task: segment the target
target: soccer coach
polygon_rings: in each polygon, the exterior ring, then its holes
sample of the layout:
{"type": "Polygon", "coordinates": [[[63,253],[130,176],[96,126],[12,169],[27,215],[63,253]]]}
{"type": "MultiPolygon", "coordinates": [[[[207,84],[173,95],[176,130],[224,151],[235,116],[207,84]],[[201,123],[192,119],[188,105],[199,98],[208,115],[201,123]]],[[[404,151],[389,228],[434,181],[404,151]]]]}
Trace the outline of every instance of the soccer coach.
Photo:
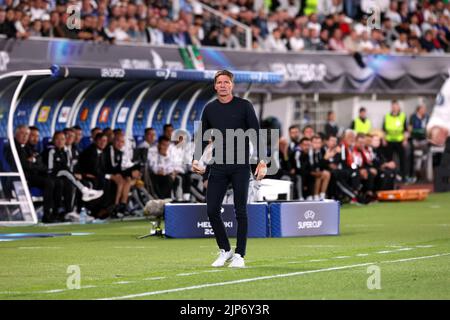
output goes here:
{"type": "MultiPolygon", "coordinates": [[[[249,156],[249,146],[247,140],[244,148],[234,143],[234,147],[231,151],[228,146],[231,142],[227,140],[227,130],[240,130],[246,131],[252,128],[258,135],[260,127],[252,104],[247,100],[234,96],[232,92],[234,85],[234,75],[229,71],[223,70],[216,73],[214,79],[214,88],[217,93],[217,98],[205,106],[201,117],[202,140],[205,132],[209,130],[221,134],[223,145],[222,160],[217,156],[221,151],[214,149],[214,163],[210,164],[206,197],[208,216],[220,251],[219,256],[212,264],[213,267],[223,267],[227,261],[231,260],[229,267],[245,268],[244,258],[246,250],[248,223],[247,214],[247,203],[249,183],[251,171],[249,156]],[[221,215],[222,203],[230,181],[232,185],[234,196],[234,205],[237,223],[237,243],[235,253],[232,252],[221,215]],[[227,153],[234,152],[234,161],[230,163],[228,153],[227,162],[223,161],[227,153]],[[243,156],[245,161],[235,161],[243,156]]],[[[255,173],[257,180],[263,179],[267,171],[267,165],[262,159],[258,164],[255,173]]],[[[205,171],[194,156],[192,167],[193,172],[201,174],[205,171]]],[[[206,147],[203,139],[202,150],[206,147]]],[[[254,150],[258,148],[254,143],[254,150]]]]}

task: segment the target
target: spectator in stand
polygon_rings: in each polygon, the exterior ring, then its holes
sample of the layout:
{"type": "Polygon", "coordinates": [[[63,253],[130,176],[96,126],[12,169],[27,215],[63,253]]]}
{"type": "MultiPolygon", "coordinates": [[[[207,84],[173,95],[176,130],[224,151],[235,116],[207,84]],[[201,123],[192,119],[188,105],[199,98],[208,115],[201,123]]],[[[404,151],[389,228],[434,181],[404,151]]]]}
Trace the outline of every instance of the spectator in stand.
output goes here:
{"type": "MultiPolygon", "coordinates": [[[[356,35],[348,36],[354,31],[363,38],[360,51],[373,54],[393,52],[408,53],[404,40],[394,46],[400,32],[410,34],[407,38],[412,53],[423,53],[414,37],[418,37],[425,52],[446,52],[450,49],[449,6],[440,1],[428,1],[422,4],[416,1],[398,1],[378,0],[377,5],[382,17],[382,26],[365,35],[363,33],[372,29],[366,24],[373,10],[373,0],[285,0],[275,1],[265,4],[260,0],[252,2],[243,0],[239,1],[234,0],[211,5],[225,15],[247,25],[259,28],[259,32],[252,31],[253,49],[285,52],[287,46],[293,51],[304,50],[325,50],[342,51],[342,47],[336,39],[335,30],[341,30],[345,50],[356,52],[355,44],[359,42],[356,35]],[[282,45],[272,38],[290,41],[282,45]],[[266,46],[262,40],[274,43],[266,46]],[[298,36],[298,27],[302,36],[298,36]],[[429,30],[432,34],[425,35],[429,30]]],[[[103,1],[80,1],[82,29],[68,29],[67,23],[71,13],[67,13],[67,9],[71,2],[61,2],[5,0],[5,5],[0,10],[0,33],[25,40],[30,36],[58,37],[108,42],[123,41],[146,42],[157,45],[170,44],[183,46],[191,44],[240,48],[229,32],[229,25],[223,26],[215,24],[213,15],[197,6],[190,3],[181,5],[181,9],[176,16],[161,1],[143,2],[131,2],[127,0],[103,1]]]]}
{"type": "Polygon", "coordinates": [[[394,42],[392,47],[394,52],[399,53],[407,53],[411,52],[411,48],[409,46],[408,39],[408,35],[405,33],[400,33],[399,38],[395,41],[394,42]]]}
{"type": "Polygon", "coordinates": [[[223,28],[222,32],[218,37],[218,43],[222,46],[226,47],[227,48],[238,49],[242,48],[239,42],[239,40],[233,32],[232,28],[229,26],[227,26],[223,28]]]}
{"type": "Polygon", "coordinates": [[[354,53],[358,51],[360,46],[360,37],[356,31],[354,30],[352,30],[349,35],[348,35],[345,37],[343,42],[345,50],[349,53],[354,53]]]}
{"type": "Polygon", "coordinates": [[[339,29],[335,29],[332,37],[329,41],[329,48],[334,51],[343,53],[347,52],[344,43],[342,36],[342,31],[339,29]]]}
{"type": "Polygon", "coordinates": [[[302,37],[302,31],[300,28],[296,28],[292,36],[289,40],[289,43],[291,51],[300,52],[304,50],[305,48],[305,43],[302,37]]]}
{"type": "Polygon", "coordinates": [[[281,37],[281,29],[277,28],[273,30],[272,34],[269,35],[266,40],[265,47],[267,50],[272,51],[281,52],[285,52],[288,50],[284,41],[281,37]]]}

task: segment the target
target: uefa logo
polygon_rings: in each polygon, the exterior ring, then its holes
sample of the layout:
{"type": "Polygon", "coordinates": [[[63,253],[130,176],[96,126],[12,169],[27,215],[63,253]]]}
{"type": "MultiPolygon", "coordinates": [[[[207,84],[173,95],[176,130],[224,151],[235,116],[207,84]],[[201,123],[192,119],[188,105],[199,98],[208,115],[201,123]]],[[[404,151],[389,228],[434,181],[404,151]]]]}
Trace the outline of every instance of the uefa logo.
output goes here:
{"type": "Polygon", "coordinates": [[[313,220],[315,216],[315,212],[311,210],[307,210],[304,214],[305,219],[309,219],[313,220]]]}

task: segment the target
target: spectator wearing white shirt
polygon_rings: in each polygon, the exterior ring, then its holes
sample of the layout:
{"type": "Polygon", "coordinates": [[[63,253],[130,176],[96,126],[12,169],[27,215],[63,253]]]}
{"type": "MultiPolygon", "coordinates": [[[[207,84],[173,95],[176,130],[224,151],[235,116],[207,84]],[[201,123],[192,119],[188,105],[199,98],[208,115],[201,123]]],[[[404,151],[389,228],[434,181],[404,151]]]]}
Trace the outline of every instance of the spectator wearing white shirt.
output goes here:
{"type": "Polygon", "coordinates": [[[153,45],[163,45],[164,43],[164,35],[163,33],[165,29],[166,24],[162,19],[158,19],[154,17],[150,17],[148,23],[149,21],[149,26],[146,28],[148,40],[149,43],[153,45]]]}
{"type": "Polygon", "coordinates": [[[401,53],[406,53],[410,52],[410,50],[408,42],[408,37],[406,33],[400,33],[399,38],[393,43],[393,47],[392,48],[394,52],[401,53]]]}
{"type": "Polygon", "coordinates": [[[291,18],[295,18],[299,13],[301,7],[301,3],[300,0],[280,0],[281,6],[280,6],[282,10],[286,10],[288,14],[291,18]]]}
{"type": "Polygon", "coordinates": [[[290,38],[289,39],[289,44],[292,51],[298,52],[303,51],[305,47],[305,43],[302,37],[302,31],[300,28],[296,28],[293,33],[292,37],[290,38]]]}
{"type": "Polygon", "coordinates": [[[398,9],[398,5],[397,1],[392,1],[385,15],[385,17],[389,18],[392,22],[394,26],[395,26],[401,23],[402,21],[401,15],[399,14],[398,9]]]}
{"type": "Polygon", "coordinates": [[[47,13],[47,4],[45,1],[41,0],[36,0],[31,2],[30,14],[31,16],[31,21],[40,20],[42,20],[42,16],[47,13]]]}
{"type": "Polygon", "coordinates": [[[285,52],[288,50],[284,41],[281,37],[281,32],[279,28],[277,28],[267,37],[265,45],[266,50],[280,52],[285,52]]]}
{"type": "Polygon", "coordinates": [[[329,41],[329,48],[334,51],[341,52],[346,52],[346,49],[343,40],[342,31],[339,29],[335,29],[332,37],[329,41]]]}
{"type": "Polygon", "coordinates": [[[117,41],[129,41],[131,40],[129,34],[128,36],[129,26],[127,20],[125,17],[120,17],[118,21],[118,26],[115,30],[114,33],[114,37],[116,40],[117,41]]]}
{"type": "Polygon", "coordinates": [[[14,25],[14,26],[16,30],[16,38],[23,39],[27,39],[30,35],[30,18],[28,15],[24,14],[21,18],[21,19],[15,22],[14,25]]]}
{"type": "Polygon", "coordinates": [[[360,38],[358,34],[355,30],[352,30],[350,34],[344,38],[344,46],[345,50],[351,53],[357,52],[359,50],[360,42],[360,38]]]}
{"type": "Polygon", "coordinates": [[[239,39],[233,34],[231,26],[227,26],[223,28],[222,32],[219,36],[218,38],[219,44],[227,48],[241,49],[241,46],[239,42],[239,39]]]}
{"type": "Polygon", "coordinates": [[[317,9],[317,13],[322,16],[327,16],[331,14],[342,13],[344,8],[343,4],[343,0],[319,0],[318,3],[317,9]]]}
{"type": "Polygon", "coordinates": [[[320,34],[321,30],[321,25],[318,21],[318,16],[315,14],[311,14],[310,18],[309,16],[309,21],[307,25],[308,29],[315,29],[317,30],[317,34],[320,34]]]}
{"type": "Polygon", "coordinates": [[[359,51],[361,51],[365,53],[373,53],[375,50],[376,49],[374,44],[370,38],[369,32],[368,31],[364,31],[361,36],[361,40],[359,44],[359,51]]]}
{"type": "Polygon", "coordinates": [[[384,13],[388,10],[390,3],[391,0],[361,0],[361,10],[366,13],[373,13],[374,9],[376,8],[381,12],[379,13],[384,13]]]}

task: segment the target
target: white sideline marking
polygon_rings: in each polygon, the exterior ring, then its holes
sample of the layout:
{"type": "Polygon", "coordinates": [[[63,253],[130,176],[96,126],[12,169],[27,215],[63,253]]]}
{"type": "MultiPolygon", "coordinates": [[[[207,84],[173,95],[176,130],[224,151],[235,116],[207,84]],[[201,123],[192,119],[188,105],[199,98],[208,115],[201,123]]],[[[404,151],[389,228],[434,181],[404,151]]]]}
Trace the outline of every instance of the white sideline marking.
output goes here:
{"type": "Polygon", "coordinates": [[[150,278],[146,278],[142,280],[148,281],[159,280],[166,279],[166,277],[152,277],[150,278]]]}
{"type": "Polygon", "coordinates": [[[31,247],[19,247],[16,249],[27,249],[31,250],[38,249],[61,249],[61,247],[39,247],[35,246],[37,247],[33,247],[29,246],[31,247]]]}
{"type": "Polygon", "coordinates": [[[329,260],[327,259],[312,259],[307,262],[321,262],[329,260]]]}
{"type": "Polygon", "coordinates": [[[417,248],[429,248],[434,247],[434,245],[416,245],[417,248]]]}
{"type": "Polygon", "coordinates": [[[355,256],[362,257],[367,256],[370,254],[364,253],[360,253],[362,254],[358,254],[355,256]]]}
{"type": "MultiPolygon", "coordinates": [[[[35,293],[58,293],[68,291],[75,290],[77,289],[70,289],[64,288],[66,289],[56,289],[40,291],[36,291],[35,293]]],[[[96,288],[98,286],[92,285],[89,285],[85,286],[81,286],[80,289],[96,288]]],[[[24,293],[28,293],[26,292],[21,292],[24,293]]]]}
{"type": "Polygon", "coordinates": [[[53,290],[41,291],[36,292],[38,293],[57,293],[66,291],[69,289],[54,289],[53,290]]]}
{"type": "Polygon", "coordinates": [[[263,280],[296,276],[307,274],[331,271],[341,270],[371,265],[377,263],[391,263],[411,261],[415,260],[426,259],[443,256],[450,255],[450,253],[443,253],[429,256],[425,256],[401,259],[396,260],[378,261],[366,263],[343,266],[312,270],[297,272],[267,276],[263,276],[259,277],[236,280],[224,282],[214,283],[209,283],[200,285],[155,291],[146,292],[138,294],[134,294],[122,296],[98,299],[99,300],[111,300],[128,299],[147,296],[157,295],[161,294],[185,291],[199,289],[203,288],[229,285],[238,284],[263,280]]]}
{"type": "Polygon", "coordinates": [[[334,259],[345,259],[350,257],[348,256],[338,256],[334,257],[334,259]]]}
{"type": "Polygon", "coordinates": [[[394,250],[386,250],[382,251],[378,251],[377,253],[379,254],[383,254],[390,253],[394,252],[394,250]]]}
{"type": "Polygon", "coordinates": [[[153,247],[137,246],[116,246],[112,248],[117,249],[152,249],[157,247],[153,247]]]}
{"type": "Polygon", "coordinates": [[[114,284],[127,284],[135,282],[136,281],[119,281],[117,282],[112,283],[114,284]]]}
{"type": "Polygon", "coordinates": [[[199,272],[192,272],[190,273],[184,273],[176,274],[176,276],[187,276],[199,274],[199,272]]]}

